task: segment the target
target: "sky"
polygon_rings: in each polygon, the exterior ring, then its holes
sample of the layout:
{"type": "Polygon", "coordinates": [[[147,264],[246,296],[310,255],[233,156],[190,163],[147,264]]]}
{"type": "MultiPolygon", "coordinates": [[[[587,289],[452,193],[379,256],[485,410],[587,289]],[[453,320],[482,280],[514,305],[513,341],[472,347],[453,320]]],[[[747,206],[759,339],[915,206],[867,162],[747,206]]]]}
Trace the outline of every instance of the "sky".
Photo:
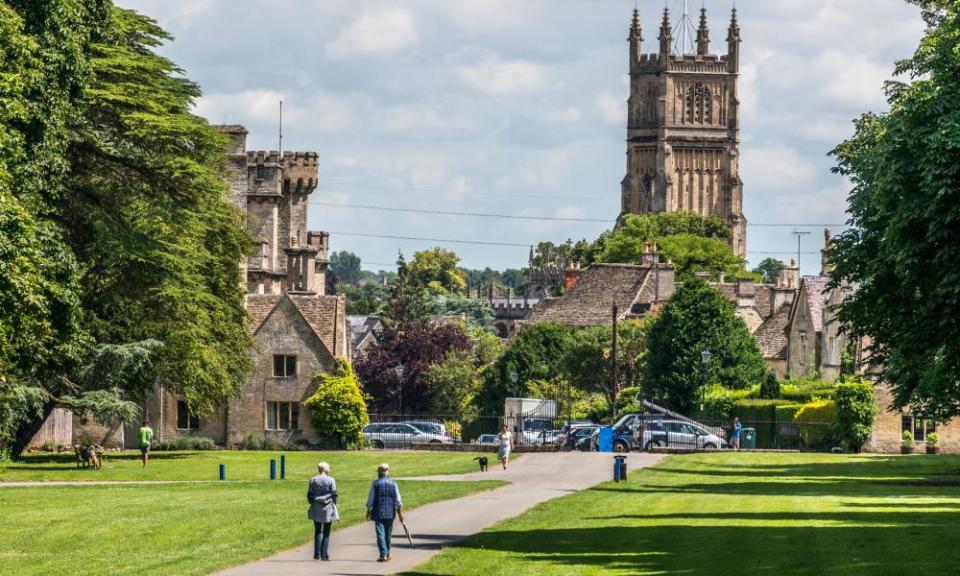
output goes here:
{"type": "MultiPolygon", "coordinates": [[[[366,269],[390,268],[398,256],[440,244],[458,252],[465,267],[500,269],[525,266],[530,245],[542,240],[593,239],[617,219],[625,161],[628,31],[634,0],[117,0],[155,19],[176,38],[161,48],[205,91],[195,108],[213,123],[242,123],[249,129],[248,149],[277,149],[279,100],[284,100],[284,149],[319,152],[320,183],[310,200],[309,229],[331,231],[331,251],[348,250],[360,256],[366,269]],[[356,208],[342,205],[560,218],[556,220],[485,218],[356,208]],[[358,234],[488,242],[469,244],[362,236],[358,234]]],[[[852,133],[852,120],[864,112],[886,110],[882,83],[891,78],[894,62],[911,55],[924,29],[918,10],[902,0],[738,0],[741,31],[741,176],[744,186],[748,260],[753,264],[770,255],[788,261],[798,250],[793,228],[766,224],[804,224],[800,260],[803,274],[818,274],[824,224],[843,225],[848,182],[831,172],[830,150],[852,133]]],[[[689,4],[707,7],[713,52],[725,53],[731,1],[701,0],[689,4]]],[[[645,52],[656,52],[663,1],[639,1],[645,52]]],[[[667,0],[675,24],[683,10],[683,0],[667,0]]]]}

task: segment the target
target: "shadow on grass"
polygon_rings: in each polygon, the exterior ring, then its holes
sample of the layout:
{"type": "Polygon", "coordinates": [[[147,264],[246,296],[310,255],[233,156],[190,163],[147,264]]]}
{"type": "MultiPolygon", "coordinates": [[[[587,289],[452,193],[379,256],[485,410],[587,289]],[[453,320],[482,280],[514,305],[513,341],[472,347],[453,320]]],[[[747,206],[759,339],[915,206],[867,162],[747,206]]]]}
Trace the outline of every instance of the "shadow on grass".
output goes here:
{"type": "MultiPolygon", "coordinates": [[[[30,467],[31,464],[51,464],[76,465],[76,455],[72,453],[33,455],[29,455],[9,465],[9,469],[41,469],[46,470],[57,469],[50,466],[43,467],[37,466],[30,467]]],[[[174,453],[160,452],[150,452],[150,461],[159,460],[174,460],[191,458],[204,452],[178,452],[174,453]]],[[[141,457],[140,452],[107,452],[103,457],[103,461],[140,461],[141,457]]]]}

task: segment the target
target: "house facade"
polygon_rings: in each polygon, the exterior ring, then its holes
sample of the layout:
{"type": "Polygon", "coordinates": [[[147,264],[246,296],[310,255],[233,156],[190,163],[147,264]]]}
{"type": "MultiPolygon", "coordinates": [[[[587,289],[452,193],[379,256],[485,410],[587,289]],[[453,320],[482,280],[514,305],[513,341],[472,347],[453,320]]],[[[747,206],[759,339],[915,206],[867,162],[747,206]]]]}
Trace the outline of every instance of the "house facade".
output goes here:
{"type": "MultiPolygon", "coordinates": [[[[316,188],[318,176],[316,152],[246,151],[246,131],[242,126],[219,127],[233,138],[230,160],[231,200],[245,213],[248,230],[258,243],[254,254],[241,264],[245,272],[247,290],[246,305],[250,318],[250,327],[255,343],[251,351],[253,367],[239,395],[212,413],[201,418],[192,413],[186,399],[160,386],[145,403],[144,410],[154,429],[156,441],[162,442],[186,435],[206,436],[223,445],[241,443],[251,436],[274,436],[281,439],[310,443],[320,439],[310,425],[310,415],[303,403],[315,392],[314,376],[335,370],[337,358],[352,358],[352,337],[343,295],[326,295],[329,237],[328,233],[307,230],[307,199],[316,188]]],[[[129,447],[135,442],[135,425],[124,434],[129,447]]]]}

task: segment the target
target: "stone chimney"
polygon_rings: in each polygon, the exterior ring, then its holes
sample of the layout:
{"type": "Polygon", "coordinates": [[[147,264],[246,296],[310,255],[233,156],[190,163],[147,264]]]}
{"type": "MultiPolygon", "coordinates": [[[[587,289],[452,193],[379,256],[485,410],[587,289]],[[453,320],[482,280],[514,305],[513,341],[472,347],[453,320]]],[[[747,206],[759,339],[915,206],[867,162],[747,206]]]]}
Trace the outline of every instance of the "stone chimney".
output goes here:
{"type": "Polygon", "coordinates": [[[657,244],[652,242],[645,242],[642,244],[641,265],[645,266],[654,267],[659,264],[659,256],[657,244]]]}
{"type": "Polygon", "coordinates": [[[831,276],[832,271],[828,262],[828,254],[832,244],[832,237],[829,228],[824,228],[824,246],[821,252],[821,270],[820,275],[826,277],[831,276]]]}
{"type": "Polygon", "coordinates": [[[776,286],[780,288],[786,288],[795,289],[799,288],[800,278],[799,268],[796,259],[792,258],[789,266],[784,266],[780,271],[778,275],[776,286]]]}
{"type": "Polygon", "coordinates": [[[571,290],[579,280],[582,273],[582,270],[579,263],[570,263],[565,270],[564,277],[564,290],[567,291],[571,290]]]}
{"type": "Polygon", "coordinates": [[[738,279],[736,285],[736,301],[737,307],[751,307],[755,306],[755,287],[753,279],[745,278],[747,279],[738,279]]]}

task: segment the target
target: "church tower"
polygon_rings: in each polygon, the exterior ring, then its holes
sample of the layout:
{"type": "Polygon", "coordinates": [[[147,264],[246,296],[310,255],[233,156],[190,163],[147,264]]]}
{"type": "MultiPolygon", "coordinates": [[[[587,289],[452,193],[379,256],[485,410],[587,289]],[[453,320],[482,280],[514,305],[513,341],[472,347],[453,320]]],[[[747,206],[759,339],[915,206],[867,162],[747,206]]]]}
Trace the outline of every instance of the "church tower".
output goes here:
{"type": "Polygon", "coordinates": [[[741,257],[745,256],[746,222],[742,210],[742,182],[739,176],[739,103],[737,89],[739,69],[740,29],[734,8],[728,30],[726,55],[710,54],[710,38],[705,8],[701,11],[699,27],[695,27],[686,14],[676,27],[671,27],[669,10],[665,9],[659,32],[659,51],[655,55],[642,52],[642,33],[638,12],[635,8],[629,34],[630,94],[628,102],[627,173],[622,182],[622,215],[678,211],[690,211],[706,216],[715,215],[725,219],[732,231],[732,249],[741,257]]]}

